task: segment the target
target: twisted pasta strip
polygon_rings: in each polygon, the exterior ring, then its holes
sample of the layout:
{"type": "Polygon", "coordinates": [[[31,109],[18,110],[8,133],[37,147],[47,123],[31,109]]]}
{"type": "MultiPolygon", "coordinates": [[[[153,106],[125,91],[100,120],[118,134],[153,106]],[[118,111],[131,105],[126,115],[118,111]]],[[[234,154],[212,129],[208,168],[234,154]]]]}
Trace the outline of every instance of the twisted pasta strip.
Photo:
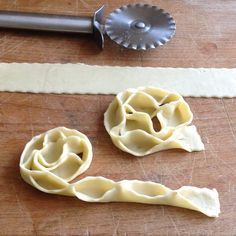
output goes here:
{"type": "Polygon", "coordinates": [[[165,90],[153,87],[141,87],[137,89],[129,89],[118,94],[108,108],[104,116],[104,125],[114,144],[116,146],[122,150],[136,156],[142,156],[163,150],[175,148],[183,149],[190,152],[203,150],[204,146],[198,133],[195,126],[191,125],[193,115],[188,105],[179,94],[170,92],[165,90]],[[160,130],[155,130],[153,119],[157,119],[160,124],[160,130]]]}
{"type": "Polygon", "coordinates": [[[124,180],[119,182],[115,182],[109,179],[102,177],[87,177],[76,182],[71,183],[76,177],[86,171],[90,166],[92,159],[92,148],[91,144],[86,136],[78,131],[62,127],[58,127],[35,137],[26,145],[20,159],[20,170],[22,178],[28,183],[34,187],[46,193],[57,194],[71,196],[75,196],[81,200],[88,202],[134,202],[150,204],[158,204],[169,205],[191,209],[201,212],[210,217],[217,217],[220,212],[220,207],[217,190],[212,190],[205,188],[199,188],[188,186],[184,186],[177,190],[172,190],[160,184],[152,182],[146,182],[135,180],[124,180]]]}

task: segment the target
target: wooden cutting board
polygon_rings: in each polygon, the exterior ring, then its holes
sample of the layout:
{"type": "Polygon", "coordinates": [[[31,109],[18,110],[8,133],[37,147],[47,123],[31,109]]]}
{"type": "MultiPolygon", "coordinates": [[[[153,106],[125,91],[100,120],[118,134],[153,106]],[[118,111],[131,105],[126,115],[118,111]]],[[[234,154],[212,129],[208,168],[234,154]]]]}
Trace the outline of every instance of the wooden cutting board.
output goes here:
{"type": "MultiPolygon", "coordinates": [[[[194,123],[197,127],[205,145],[206,151],[190,153],[174,150],[161,152],[142,158],[137,158],[123,152],[114,147],[103,126],[103,114],[114,96],[90,95],[68,95],[9,93],[0,93],[0,198],[0,235],[236,235],[236,229],[236,183],[236,99],[186,98],[194,114],[194,123]],[[19,158],[26,142],[35,135],[57,126],[64,126],[77,129],[86,134],[93,144],[94,157],[91,167],[82,177],[89,175],[97,176],[101,175],[115,180],[134,179],[156,181],[173,188],[178,188],[184,185],[215,188],[219,191],[222,212],[219,218],[213,219],[194,211],[166,206],[155,206],[127,203],[94,204],[82,202],[74,198],[45,194],[24,183],[19,174],[19,158]]],[[[197,1],[141,1],[161,6],[173,15],[177,23],[177,33],[171,42],[161,48],[144,52],[131,51],[121,48],[107,39],[104,51],[98,49],[91,38],[75,35],[66,36],[58,34],[20,32],[1,29],[0,38],[0,58],[2,62],[82,62],[92,64],[99,64],[141,66],[196,67],[236,67],[236,25],[236,1],[197,1]]],[[[54,1],[46,0],[42,1],[24,0],[12,1],[0,1],[0,10],[11,10],[69,14],[90,14],[105,1],[75,1],[63,0],[54,1]]],[[[127,2],[107,0],[107,13],[127,2]]]]}

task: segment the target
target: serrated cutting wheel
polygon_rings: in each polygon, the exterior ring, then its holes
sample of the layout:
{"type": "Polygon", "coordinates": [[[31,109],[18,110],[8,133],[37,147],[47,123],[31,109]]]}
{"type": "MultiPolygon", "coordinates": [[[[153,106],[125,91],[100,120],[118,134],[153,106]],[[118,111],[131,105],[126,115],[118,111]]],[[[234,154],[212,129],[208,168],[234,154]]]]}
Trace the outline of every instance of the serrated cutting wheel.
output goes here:
{"type": "Polygon", "coordinates": [[[174,34],[176,29],[176,25],[174,19],[170,15],[162,9],[160,9],[156,6],[152,6],[145,4],[135,4],[133,5],[129,4],[113,11],[106,20],[105,25],[105,30],[108,36],[114,41],[118,44],[128,48],[137,50],[138,49],[145,50],[151,48],[156,48],[156,47],[164,44],[172,38],[174,34]]]}

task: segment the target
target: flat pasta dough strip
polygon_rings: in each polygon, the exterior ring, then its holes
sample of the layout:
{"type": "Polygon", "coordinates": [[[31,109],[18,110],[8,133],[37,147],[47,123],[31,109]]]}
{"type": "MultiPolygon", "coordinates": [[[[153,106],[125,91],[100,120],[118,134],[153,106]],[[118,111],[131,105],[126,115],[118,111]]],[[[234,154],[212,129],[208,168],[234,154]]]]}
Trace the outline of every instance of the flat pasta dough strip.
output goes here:
{"type": "Polygon", "coordinates": [[[198,133],[194,125],[190,125],[193,119],[193,115],[189,106],[179,94],[169,92],[169,91],[153,87],[141,87],[137,89],[129,89],[118,94],[109,106],[104,116],[104,125],[114,144],[116,146],[122,150],[136,156],[142,156],[163,150],[176,148],[183,149],[190,152],[204,150],[204,146],[198,133]]]}
{"type": "Polygon", "coordinates": [[[155,86],[170,90],[177,92],[183,96],[204,97],[236,97],[236,68],[231,69],[217,68],[169,68],[135,67],[102,66],[79,64],[39,64],[35,63],[31,64],[23,63],[0,63],[0,91],[19,92],[50,93],[67,93],[71,94],[75,93],[86,94],[116,94],[131,87],[150,86],[155,86]]]}
{"type": "Polygon", "coordinates": [[[215,189],[211,190],[206,188],[200,188],[189,186],[185,186],[176,190],[172,190],[160,184],[152,182],[146,182],[135,180],[124,180],[119,182],[115,182],[109,179],[102,177],[86,177],[74,183],[69,183],[79,175],[86,171],[90,165],[92,160],[92,148],[91,144],[86,136],[78,131],[62,127],[58,127],[35,137],[31,141],[27,143],[20,159],[20,170],[22,178],[28,183],[34,187],[46,193],[57,194],[71,196],[75,196],[81,200],[88,202],[133,202],[151,204],[160,204],[181,207],[201,212],[210,217],[217,217],[220,212],[220,205],[217,191],[215,189]]]}

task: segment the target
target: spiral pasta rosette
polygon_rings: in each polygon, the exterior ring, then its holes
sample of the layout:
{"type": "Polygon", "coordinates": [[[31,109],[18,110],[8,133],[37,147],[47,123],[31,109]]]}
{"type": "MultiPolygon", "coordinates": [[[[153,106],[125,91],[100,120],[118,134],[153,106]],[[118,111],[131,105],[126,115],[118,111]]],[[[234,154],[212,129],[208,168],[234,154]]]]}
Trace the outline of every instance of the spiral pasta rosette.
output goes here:
{"type": "Polygon", "coordinates": [[[41,191],[48,193],[71,196],[75,196],[79,199],[88,202],[134,202],[150,204],[159,204],[176,206],[199,211],[210,217],[217,217],[220,211],[220,207],[217,190],[212,190],[205,188],[198,188],[190,186],[184,186],[177,190],[172,190],[160,184],[152,182],[147,182],[136,180],[125,180],[117,182],[111,180],[100,176],[96,177],[86,177],[76,182],[74,180],[90,166],[92,159],[92,147],[87,137],[83,134],[75,130],[68,129],[63,127],[59,127],[46,132],[33,138],[25,147],[20,160],[20,170],[22,178],[28,183],[41,191]]]}
{"type": "Polygon", "coordinates": [[[122,150],[136,156],[142,156],[163,150],[176,148],[183,149],[190,152],[203,150],[204,146],[198,133],[194,125],[190,125],[193,119],[193,115],[188,104],[184,101],[183,97],[176,93],[172,93],[165,90],[153,87],[141,87],[137,89],[129,89],[118,94],[109,106],[104,116],[104,125],[114,144],[116,146],[122,150]],[[159,128],[156,128],[156,120],[159,124],[159,128]]]}
{"type": "Polygon", "coordinates": [[[70,129],[63,127],[58,127],[35,137],[27,144],[21,156],[20,165],[21,176],[25,181],[40,190],[45,192],[66,195],[73,195],[70,190],[71,186],[69,182],[73,180],[88,169],[92,160],[92,147],[90,142],[85,135],[76,130],[70,129]]]}

